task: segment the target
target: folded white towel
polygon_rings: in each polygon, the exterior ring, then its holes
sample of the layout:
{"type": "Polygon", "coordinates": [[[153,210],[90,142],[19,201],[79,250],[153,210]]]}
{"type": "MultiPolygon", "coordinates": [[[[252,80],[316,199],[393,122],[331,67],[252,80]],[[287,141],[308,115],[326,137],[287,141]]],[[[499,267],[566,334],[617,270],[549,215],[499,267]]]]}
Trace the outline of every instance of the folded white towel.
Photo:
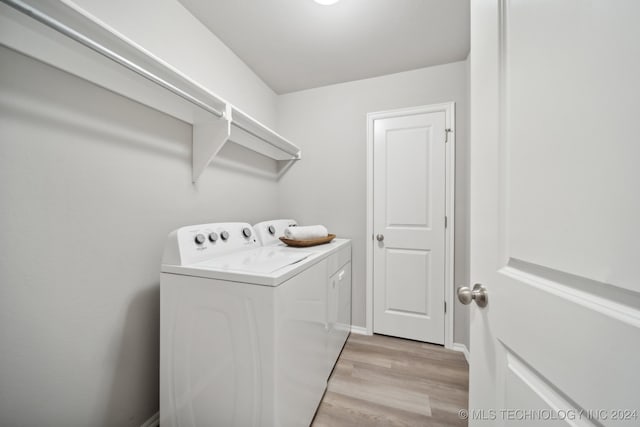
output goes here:
{"type": "Polygon", "coordinates": [[[307,240],[325,237],[329,236],[328,235],[328,231],[326,227],[322,225],[315,225],[311,226],[302,226],[288,227],[284,230],[284,234],[287,239],[296,240],[307,240]]]}

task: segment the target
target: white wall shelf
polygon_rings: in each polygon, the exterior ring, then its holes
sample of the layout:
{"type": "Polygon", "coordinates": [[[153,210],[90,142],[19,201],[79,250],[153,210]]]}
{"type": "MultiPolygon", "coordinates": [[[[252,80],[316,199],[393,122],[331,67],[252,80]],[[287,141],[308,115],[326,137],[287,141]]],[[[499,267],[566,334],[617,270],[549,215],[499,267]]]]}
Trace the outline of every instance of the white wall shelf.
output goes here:
{"type": "Polygon", "coordinates": [[[192,173],[194,183],[225,144],[230,141],[276,160],[296,160],[301,158],[301,151],[297,146],[188,77],[175,68],[85,11],[69,0],[0,0],[0,44],[70,73],[135,101],[193,125],[193,144],[192,173]]]}

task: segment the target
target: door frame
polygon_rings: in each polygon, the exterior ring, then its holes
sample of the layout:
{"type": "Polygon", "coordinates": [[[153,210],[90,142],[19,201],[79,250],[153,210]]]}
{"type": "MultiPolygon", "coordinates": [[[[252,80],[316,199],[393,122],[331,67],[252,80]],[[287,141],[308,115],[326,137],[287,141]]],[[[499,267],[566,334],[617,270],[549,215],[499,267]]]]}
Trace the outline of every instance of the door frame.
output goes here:
{"type": "Polygon", "coordinates": [[[375,120],[411,115],[439,112],[445,112],[445,127],[448,138],[445,151],[445,214],[447,218],[447,226],[445,230],[445,284],[444,295],[446,307],[445,318],[444,342],[446,348],[453,348],[453,344],[454,270],[455,188],[455,102],[444,103],[367,113],[366,179],[367,183],[366,196],[366,279],[365,301],[366,309],[366,321],[364,331],[360,328],[355,328],[369,335],[373,335],[373,265],[374,243],[373,203],[374,155],[374,137],[373,126],[375,120]]]}

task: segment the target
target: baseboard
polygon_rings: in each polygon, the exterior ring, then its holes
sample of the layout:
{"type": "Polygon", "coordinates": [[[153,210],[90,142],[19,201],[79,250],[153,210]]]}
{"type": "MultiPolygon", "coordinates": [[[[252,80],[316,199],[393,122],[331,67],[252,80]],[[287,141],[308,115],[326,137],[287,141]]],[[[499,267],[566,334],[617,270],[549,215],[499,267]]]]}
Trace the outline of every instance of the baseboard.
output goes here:
{"type": "Polygon", "coordinates": [[[370,334],[369,334],[366,327],[356,326],[352,325],[351,328],[351,332],[355,334],[366,335],[372,335],[370,334]]]}
{"type": "Polygon", "coordinates": [[[466,345],[459,343],[454,343],[452,347],[452,350],[462,352],[464,355],[467,362],[468,364],[470,361],[470,354],[468,349],[466,345]]]}
{"type": "Polygon", "coordinates": [[[159,412],[157,412],[153,415],[146,421],[140,426],[142,427],[159,427],[159,412]]]}

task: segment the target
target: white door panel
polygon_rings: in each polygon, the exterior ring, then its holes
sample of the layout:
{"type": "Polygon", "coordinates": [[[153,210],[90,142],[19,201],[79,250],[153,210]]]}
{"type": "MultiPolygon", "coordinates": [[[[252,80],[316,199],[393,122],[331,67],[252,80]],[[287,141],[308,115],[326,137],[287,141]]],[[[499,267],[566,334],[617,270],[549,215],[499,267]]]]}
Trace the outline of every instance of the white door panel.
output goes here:
{"type": "Polygon", "coordinates": [[[471,279],[486,286],[490,302],[484,310],[473,303],[471,319],[470,425],[640,425],[640,398],[636,390],[640,380],[637,361],[640,350],[640,221],[640,204],[637,131],[640,64],[640,31],[636,21],[640,15],[640,2],[619,0],[565,1],[472,0],[471,100],[472,110],[471,177],[471,279]],[[535,417],[564,414],[572,417],[549,421],[535,417]]]}
{"type": "Polygon", "coordinates": [[[392,312],[429,316],[429,301],[428,296],[429,290],[425,285],[424,281],[430,277],[429,270],[430,252],[421,250],[393,249],[387,249],[386,282],[395,282],[394,286],[387,286],[384,306],[385,312],[392,312]]]}
{"type": "Polygon", "coordinates": [[[445,112],[431,112],[382,118],[374,120],[374,233],[384,235],[384,240],[375,243],[374,254],[374,332],[438,343],[444,343],[444,312],[445,232],[444,227],[445,205],[445,112]]]}
{"type": "Polygon", "coordinates": [[[506,12],[505,99],[508,106],[509,124],[505,127],[509,156],[508,168],[519,173],[508,175],[508,193],[509,255],[515,258],[602,282],[640,291],[636,267],[631,257],[640,254],[640,222],[629,207],[638,202],[637,191],[629,184],[639,178],[636,171],[640,153],[636,126],[638,107],[638,72],[640,68],[640,47],[637,23],[640,13],[640,1],[589,1],[547,2],[521,1],[507,3],[506,12]],[[633,234],[637,239],[624,239],[633,234]]]}
{"type": "Polygon", "coordinates": [[[432,139],[430,134],[431,128],[422,127],[418,128],[409,128],[391,129],[387,131],[386,136],[387,140],[385,145],[386,167],[386,219],[387,227],[395,227],[428,228],[430,224],[429,217],[430,200],[429,188],[425,188],[429,181],[429,164],[432,139]]]}

